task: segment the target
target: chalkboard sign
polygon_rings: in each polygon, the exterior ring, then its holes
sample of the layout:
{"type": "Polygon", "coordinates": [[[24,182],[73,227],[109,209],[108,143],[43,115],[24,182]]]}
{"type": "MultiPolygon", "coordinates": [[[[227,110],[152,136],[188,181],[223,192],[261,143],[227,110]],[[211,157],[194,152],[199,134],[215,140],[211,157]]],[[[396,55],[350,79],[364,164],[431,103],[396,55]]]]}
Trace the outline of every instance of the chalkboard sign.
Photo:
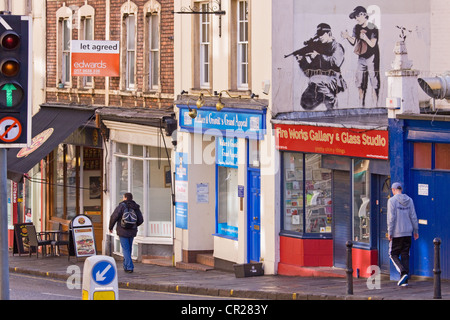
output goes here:
{"type": "MultiPolygon", "coordinates": [[[[32,223],[21,223],[19,224],[14,224],[14,237],[13,252],[13,256],[15,253],[19,253],[19,257],[22,253],[29,253],[29,241],[27,232],[26,225],[32,225],[32,223]]],[[[35,252],[36,248],[32,248],[32,253],[35,252]]]]}

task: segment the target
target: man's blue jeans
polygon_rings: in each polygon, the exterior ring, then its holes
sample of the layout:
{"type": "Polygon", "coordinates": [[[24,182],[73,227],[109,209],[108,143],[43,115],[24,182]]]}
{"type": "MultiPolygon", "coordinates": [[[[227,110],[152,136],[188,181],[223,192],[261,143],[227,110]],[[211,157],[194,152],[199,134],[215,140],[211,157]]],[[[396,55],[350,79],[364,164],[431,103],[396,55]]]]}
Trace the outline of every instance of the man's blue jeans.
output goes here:
{"type": "Polygon", "coordinates": [[[131,237],[120,237],[120,241],[123,253],[123,258],[124,258],[123,262],[123,266],[124,270],[133,270],[134,268],[133,262],[131,256],[133,240],[135,238],[131,237]]]}

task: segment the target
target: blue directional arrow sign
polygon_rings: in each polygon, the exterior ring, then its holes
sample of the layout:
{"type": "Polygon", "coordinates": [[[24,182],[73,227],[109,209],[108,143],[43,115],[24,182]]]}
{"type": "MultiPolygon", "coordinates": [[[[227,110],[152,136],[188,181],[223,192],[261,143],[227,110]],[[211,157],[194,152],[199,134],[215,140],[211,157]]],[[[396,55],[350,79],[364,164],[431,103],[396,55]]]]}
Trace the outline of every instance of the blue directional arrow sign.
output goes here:
{"type": "Polygon", "coordinates": [[[100,285],[107,285],[113,281],[115,277],[116,273],[115,267],[109,262],[107,261],[99,261],[101,262],[96,263],[92,269],[92,277],[95,282],[100,285]]]}

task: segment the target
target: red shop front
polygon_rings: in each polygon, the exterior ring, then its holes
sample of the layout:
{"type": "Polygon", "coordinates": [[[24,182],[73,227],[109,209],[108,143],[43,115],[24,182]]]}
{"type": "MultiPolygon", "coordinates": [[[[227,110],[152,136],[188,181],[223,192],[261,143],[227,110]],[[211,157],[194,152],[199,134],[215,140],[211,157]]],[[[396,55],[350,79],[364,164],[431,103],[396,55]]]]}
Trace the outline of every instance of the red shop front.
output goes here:
{"type": "Polygon", "coordinates": [[[387,128],[346,128],[341,125],[329,126],[294,124],[274,123],[276,146],[281,155],[281,200],[280,260],[277,273],[288,275],[312,275],[307,267],[329,267],[346,268],[346,242],[350,239],[353,243],[353,266],[354,274],[366,277],[371,274],[374,266],[379,267],[382,272],[389,269],[388,243],[385,238],[386,220],[386,207],[389,191],[388,133],[387,128]]]}

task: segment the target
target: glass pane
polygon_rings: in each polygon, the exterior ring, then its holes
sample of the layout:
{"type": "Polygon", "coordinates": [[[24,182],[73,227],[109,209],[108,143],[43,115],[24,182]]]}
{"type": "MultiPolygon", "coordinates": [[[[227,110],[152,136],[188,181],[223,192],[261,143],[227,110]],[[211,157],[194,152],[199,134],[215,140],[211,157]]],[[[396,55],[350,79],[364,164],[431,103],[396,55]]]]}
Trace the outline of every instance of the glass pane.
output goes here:
{"type": "Polygon", "coordinates": [[[414,143],[413,147],[414,149],[414,154],[413,167],[416,168],[427,169],[431,169],[431,151],[432,147],[431,143],[414,143]]]}
{"type": "Polygon", "coordinates": [[[127,20],[127,48],[130,50],[135,50],[135,19],[134,15],[130,15],[126,18],[127,20]]]}
{"type": "Polygon", "coordinates": [[[151,68],[152,68],[151,75],[151,85],[154,86],[158,86],[159,72],[159,56],[158,52],[153,52],[151,55],[152,59],[151,68]]]}
{"type": "Polygon", "coordinates": [[[54,193],[54,211],[52,215],[60,218],[64,218],[64,175],[63,177],[64,169],[64,149],[61,143],[55,151],[55,162],[54,171],[55,179],[54,184],[55,182],[54,193]]]}
{"type": "Polygon", "coordinates": [[[70,24],[69,20],[64,20],[63,23],[63,50],[66,51],[70,50],[70,24]]]}
{"type": "Polygon", "coordinates": [[[147,161],[150,179],[148,191],[148,213],[147,220],[145,216],[144,219],[148,224],[148,236],[157,237],[169,237],[172,235],[171,216],[171,189],[165,185],[165,173],[170,174],[170,167],[167,163],[167,160],[164,160],[162,165],[158,165],[158,160],[147,161]]]}
{"type": "Polygon", "coordinates": [[[141,156],[142,158],[143,154],[143,149],[144,147],[140,145],[131,145],[132,153],[133,156],[141,156]]]}
{"type": "Polygon", "coordinates": [[[86,17],[85,20],[85,30],[84,39],[87,40],[93,40],[93,35],[92,30],[93,28],[92,23],[92,19],[90,17],[86,17]]]}
{"type": "Polygon", "coordinates": [[[116,153],[123,154],[128,154],[128,144],[122,143],[116,143],[116,153]]]}
{"type": "Polygon", "coordinates": [[[259,141],[257,140],[248,140],[249,142],[249,166],[253,168],[259,168],[260,166],[260,152],[259,141]]]}
{"type": "Polygon", "coordinates": [[[450,170],[450,144],[435,144],[435,169],[448,170],[450,170]]]}
{"type": "Polygon", "coordinates": [[[76,211],[76,199],[77,183],[76,181],[77,163],[76,146],[72,145],[67,145],[66,154],[66,171],[66,181],[67,207],[67,214],[66,219],[71,219],[76,216],[77,212],[76,211]]]}
{"type": "Polygon", "coordinates": [[[127,57],[127,64],[128,70],[127,74],[128,78],[128,86],[129,88],[134,86],[135,81],[134,77],[135,63],[135,53],[133,52],[128,52],[127,57]]]}
{"type": "Polygon", "coordinates": [[[283,216],[284,224],[283,229],[288,231],[303,232],[303,153],[284,153],[284,182],[283,186],[284,190],[284,202],[282,206],[283,210],[283,216]]]}
{"type": "Polygon", "coordinates": [[[128,192],[129,192],[128,187],[128,162],[127,158],[115,157],[116,161],[116,198],[117,204],[122,201],[123,195],[128,192]]]}
{"type": "Polygon", "coordinates": [[[237,183],[238,185],[237,174],[238,169],[225,167],[218,167],[219,200],[219,207],[217,227],[217,233],[237,238],[238,234],[238,215],[239,209],[238,204],[237,183]]]}
{"type": "Polygon", "coordinates": [[[133,195],[133,200],[138,204],[141,206],[143,205],[143,188],[144,184],[143,167],[143,160],[134,160],[133,158],[132,163],[132,170],[131,191],[130,191],[133,195]]]}
{"type": "Polygon", "coordinates": [[[307,154],[305,157],[305,168],[306,210],[306,232],[311,233],[330,233],[332,224],[332,194],[331,189],[332,171],[328,169],[322,168],[322,156],[318,154],[307,154]]]}
{"type": "Polygon", "coordinates": [[[354,203],[353,207],[354,235],[354,241],[366,243],[370,243],[370,190],[371,192],[370,184],[370,175],[369,168],[370,160],[358,159],[354,159],[353,179],[354,189],[353,199],[354,203]]]}
{"type": "Polygon", "coordinates": [[[160,49],[159,48],[159,16],[157,15],[152,15],[151,18],[151,49],[156,50],[160,49]]]}

